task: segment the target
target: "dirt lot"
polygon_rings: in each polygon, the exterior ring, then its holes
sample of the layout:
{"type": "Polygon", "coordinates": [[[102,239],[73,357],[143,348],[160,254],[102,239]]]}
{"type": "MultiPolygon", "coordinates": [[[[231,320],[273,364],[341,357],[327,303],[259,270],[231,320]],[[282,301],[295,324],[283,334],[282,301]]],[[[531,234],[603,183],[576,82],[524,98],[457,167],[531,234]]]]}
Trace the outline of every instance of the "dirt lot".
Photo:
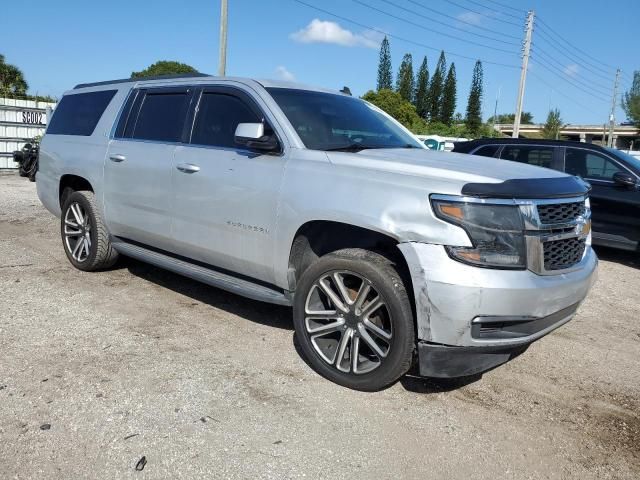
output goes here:
{"type": "Polygon", "coordinates": [[[134,261],[126,261],[110,272],[83,273],[71,268],[61,247],[58,222],[39,204],[33,184],[12,174],[0,174],[0,478],[70,479],[75,478],[372,478],[640,478],[640,256],[600,249],[599,281],[574,321],[533,345],[523,356],[469,384],[450,384],[407,378],[385,391],[373,394],[358,393],[334,385],[315,374],[295,352],[290,310],[249,301],[134,261]],[[148,462],[142,472],[134,469],[143,454],[148,462]]]}

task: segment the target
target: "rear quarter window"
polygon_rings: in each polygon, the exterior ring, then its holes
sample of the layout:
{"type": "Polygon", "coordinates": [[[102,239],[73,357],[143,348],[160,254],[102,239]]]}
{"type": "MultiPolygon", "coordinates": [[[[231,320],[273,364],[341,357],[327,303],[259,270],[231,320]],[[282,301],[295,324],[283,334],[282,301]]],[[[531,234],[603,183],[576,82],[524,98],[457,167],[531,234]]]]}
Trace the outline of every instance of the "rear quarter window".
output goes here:
{"type": "Polygon", "coordinates": [[[118,90],[105,90],[95,92],[75,94],[71,94],[64,96],[54,111],[51,121],[46,131],[47,135],[64,135],[91,136],[95,128],[105,110],[118,90]]]}

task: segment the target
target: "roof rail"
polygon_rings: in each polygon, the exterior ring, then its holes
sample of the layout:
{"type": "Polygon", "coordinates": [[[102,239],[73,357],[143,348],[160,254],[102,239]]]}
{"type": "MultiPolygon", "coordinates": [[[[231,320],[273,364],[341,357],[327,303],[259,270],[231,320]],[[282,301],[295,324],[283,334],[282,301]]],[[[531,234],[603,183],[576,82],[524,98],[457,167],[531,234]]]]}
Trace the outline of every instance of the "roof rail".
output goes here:
{"type": "Polygon", "coordinates": [[[120,79],[89,83],[82,83],[75,86],[74,89],[115,84],[122,83],[157,80],[174,79],[187,78],[211,76],[204,73],[196,72],[192,73],[172,74],[143,77],[120,79]]]}

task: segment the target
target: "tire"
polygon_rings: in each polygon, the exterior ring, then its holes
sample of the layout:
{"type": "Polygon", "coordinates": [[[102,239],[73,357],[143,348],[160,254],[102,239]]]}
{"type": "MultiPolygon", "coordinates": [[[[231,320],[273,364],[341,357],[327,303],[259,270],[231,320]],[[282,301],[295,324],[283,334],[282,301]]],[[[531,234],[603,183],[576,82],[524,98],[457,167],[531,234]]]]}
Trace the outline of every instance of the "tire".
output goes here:
{"type": "Polygon", "coordinates": [[[75,191],[65,197],[62,207],[61,224],[61,235],[64,249],[67,257],[73,266],[82,271],[93,271],[105,269],[114,265],[118,258],[118,252],[112,247],[107,230],[95,201],[95,194],[90,191],[75,191]]]}
{"type": "Polygon", "coordinates": [[[364,391],[377,391],[388,387],[406,373],[411,366],[415,347],[414,320],[408,294],[399,274],[393,263],[382,255],[362,249],[344,249],[321,257],[304,272],[298,284],[294,299],[294,326],[301,352],[315,370],[329,380],[352,389],[364,391]]]}

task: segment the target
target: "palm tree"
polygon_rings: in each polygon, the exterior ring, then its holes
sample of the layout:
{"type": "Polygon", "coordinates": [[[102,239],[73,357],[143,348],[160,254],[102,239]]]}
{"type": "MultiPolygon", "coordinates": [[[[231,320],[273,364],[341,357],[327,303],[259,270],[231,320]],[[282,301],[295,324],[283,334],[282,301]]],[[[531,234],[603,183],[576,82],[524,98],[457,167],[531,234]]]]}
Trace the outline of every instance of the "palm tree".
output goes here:
{"type": "Polygon", "coordinates": [[[25,95],[28,88],[28,85],[24,78],[23,74],[20,69],[13,65],[5,63],[5,57],[0,54],[0,96],[9,97],[19,95],[25,95]]]}

